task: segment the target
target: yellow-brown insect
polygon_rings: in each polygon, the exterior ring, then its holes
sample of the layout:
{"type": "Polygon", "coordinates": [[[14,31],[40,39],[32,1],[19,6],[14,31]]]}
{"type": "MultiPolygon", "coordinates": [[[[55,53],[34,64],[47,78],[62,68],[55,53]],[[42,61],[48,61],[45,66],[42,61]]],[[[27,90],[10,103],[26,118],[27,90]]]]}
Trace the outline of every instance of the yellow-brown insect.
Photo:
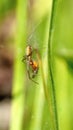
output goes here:
{"type": "Polygon", "coordinates": [[[36,81],[32,80],[36,75],[38,72],[39,66],[37,61],[33,60],[32,55],[34,51],[35,50],[31,48],[33,47],[29,45],[26,47],[26,53],[23,58],[22,60],[23,62],[26,61],[27,65],[27,70],[29,78],[30,79],[34,82],[38,84],[36,81]],[[30,77],[30,67],[32,70],[32,75],[30,77]]]}

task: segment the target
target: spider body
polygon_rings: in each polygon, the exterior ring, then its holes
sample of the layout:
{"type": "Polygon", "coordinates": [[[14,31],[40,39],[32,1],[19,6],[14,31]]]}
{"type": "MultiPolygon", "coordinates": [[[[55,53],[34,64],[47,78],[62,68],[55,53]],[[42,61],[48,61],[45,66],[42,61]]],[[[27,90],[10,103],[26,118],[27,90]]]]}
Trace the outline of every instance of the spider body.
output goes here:
{"type": "Polygon", "coordinates": [[[39,67],[38,63],[35,59],[34,61],[32,57],[34,50],[33,48],[32,50],[32,48],[29,44],[26,48],[26,53],[23,58],[22,60],[23,62],[26,61],[27,65],[27,70],[29,78],[34,82],[36,83],[38,82],[33,81],[33,78],[37,75],[39,67]],[[31,70],[30,72],[30,67],[32,71],[32,75],[30,77],[31,70]]]}

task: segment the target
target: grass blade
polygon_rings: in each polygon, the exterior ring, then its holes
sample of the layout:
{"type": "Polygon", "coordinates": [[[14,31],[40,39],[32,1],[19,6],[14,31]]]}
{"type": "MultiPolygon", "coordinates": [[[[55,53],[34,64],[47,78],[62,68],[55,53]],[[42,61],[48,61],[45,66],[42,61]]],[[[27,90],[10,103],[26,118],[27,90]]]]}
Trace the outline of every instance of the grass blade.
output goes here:
{"type": "Polygon", "coordinates": [[[13,95],[15,98],[12,102],[11,120],[10,129],[11,130],[21,130],[22,128],[22,122],[24,110],[24,104],[25,100],[24,102],[25,98],[24,93],[25,92],[24,85],[24,63],[23,65],[21,61],[24,50],[25,44],[24,46],[24,42],[26,39],[26,18],[27,20],[26,14],[26,10],[27,12],[26,7],[27,7],[26,4],[26,0],[18,0],[17,3],[17,29],[15,41],[16,45],[15,46],[15,55],[16,53],[15,57],[16,56],[14,64],[14,70],[13,85],[13,95]],[[20,51],[21,50],[23,51],[20,51]]]}

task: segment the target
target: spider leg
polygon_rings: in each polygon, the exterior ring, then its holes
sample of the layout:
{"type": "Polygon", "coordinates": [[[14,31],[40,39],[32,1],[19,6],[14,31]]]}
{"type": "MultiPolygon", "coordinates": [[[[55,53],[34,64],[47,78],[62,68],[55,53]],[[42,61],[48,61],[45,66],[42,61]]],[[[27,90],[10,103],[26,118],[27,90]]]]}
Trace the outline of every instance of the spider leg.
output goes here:
{"type": "Polygon", "coordinates": [[[27,58],[27,56],[25,54],[22,59],[22,63],[23,61],[24,63],[27,58]]]}
{"type": "Polygon", "coordinates": [[[29,79],[35,83],[38,84],[38,82],[34,81],[30,75],[29,66],[29,64],[27,64],[27,71],[29,79]]]}
{"type": "Polygon", "coordinates": [[[28,58],[32,55],[30,54],[28,55],[24,55],[22,59],[22,62],[26,61],[24,60],[28,60],[28,58]]]}

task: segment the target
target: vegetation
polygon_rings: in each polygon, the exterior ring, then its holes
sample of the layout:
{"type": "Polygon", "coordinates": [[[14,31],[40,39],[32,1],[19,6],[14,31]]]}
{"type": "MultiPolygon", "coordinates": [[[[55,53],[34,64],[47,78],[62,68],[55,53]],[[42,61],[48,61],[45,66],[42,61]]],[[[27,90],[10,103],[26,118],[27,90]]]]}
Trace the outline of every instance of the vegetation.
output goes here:
{"type": "MultiPolygon", "coordinates": [[[[72,79],[73,75],[73,54],[72,50],[73,44],[72,45],[73,40],[72,36],[73,32],[72,25],[73,20],[72,11],[72,6],[71,1],[65,1],[67,0],[62,1],[56,0],[45,0],[47,1],[41,0],[36,0],[38,1],[32,0],[33,1],[29,0],[30,1],[24,0],[10,1],[8,0],[4,1],[4,0],[0,2],[1,9],[0,7],[0,13],[1,23],[9,14],[9,12],[13,12],[14,18],[16,22],[15,27],[14,35],[12,35],[11,41],[9,38],[8,44],[5,46],[9,48],[9,46],[13,49],[14,53],[13,76],[12,85],[12,97],[13,97],[12,101],[11,118],[9,128],[11,130],[24,130],[22,129],[29,130],[72,130],[73,126],[72,122],[73,114],[72,103],[73,105],[72,96],[73,89],[72,87],[73,83],[72,79]],[[33,80],[36,82],[32,81],[27,73],[27,61],[22,62],[22,58],[26,55],[26,49],[27,45],[31,45],[34,51],[33,54],[32,58],[37,61],[39,65],[39,69],[38,72],[33,80]],[[12,39],[14,39],[14,43],[10,44],[12,39]],[[34,83],[37,82],[38,84],[34,83]]],[[[30,68],[29,69],[30,75],[32,75],[32,72],[30,68]]]]}

